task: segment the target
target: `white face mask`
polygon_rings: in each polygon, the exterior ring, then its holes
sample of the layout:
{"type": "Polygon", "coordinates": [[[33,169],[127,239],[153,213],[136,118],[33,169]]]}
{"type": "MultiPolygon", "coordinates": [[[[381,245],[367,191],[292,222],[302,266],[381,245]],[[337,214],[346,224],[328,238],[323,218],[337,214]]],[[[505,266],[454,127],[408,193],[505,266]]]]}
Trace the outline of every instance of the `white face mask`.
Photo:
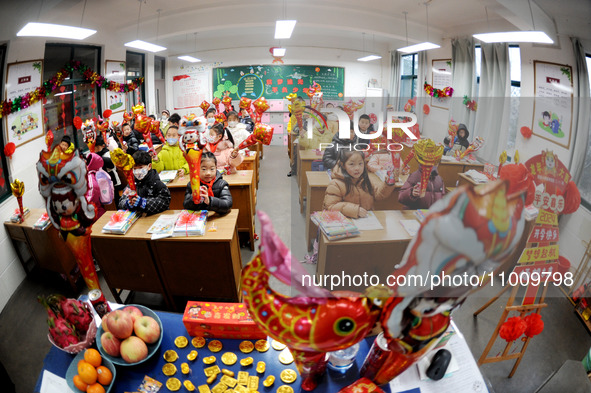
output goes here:
{"type": "Polygon", "coordinates": [[[133,169],[134,177],[139,180],[142,180],[147,174],[149,170],[149,167],[145,166],[147,167],[137,168],[139,169],[133,169]]]}
{"type": "Polygon", "coordinates": [[[215,121],[215,118],[207,118],[207,121],[209,125],[213,125],[215,121]]]}
{"type": "Polygon", "coordinates": [[[230,121],[228,124],[230,128],[234,128],[238,123],[237,121],[230,121]]]}
{"type": "Polygon", "coordinates": [[[218,139],[217,135],[215,136],[211,136],[210,134],[206,134],[205,138],[208,143],[212,144],[216,143],[218,139]]]}

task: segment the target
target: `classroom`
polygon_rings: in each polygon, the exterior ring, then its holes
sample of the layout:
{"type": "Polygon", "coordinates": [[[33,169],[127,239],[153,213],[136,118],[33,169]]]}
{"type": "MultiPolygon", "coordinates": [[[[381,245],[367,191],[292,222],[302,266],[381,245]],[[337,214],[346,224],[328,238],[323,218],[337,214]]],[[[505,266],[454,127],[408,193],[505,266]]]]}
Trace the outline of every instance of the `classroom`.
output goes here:
{"type": "Polygon", "coordinates": [[[139,391],[261,392],[591,392],[591,2],[584,0],[294,0],[122,0],[5,0],[0,17],[0,232],[0,380],[4,392],[126,392],[139,391]]]}

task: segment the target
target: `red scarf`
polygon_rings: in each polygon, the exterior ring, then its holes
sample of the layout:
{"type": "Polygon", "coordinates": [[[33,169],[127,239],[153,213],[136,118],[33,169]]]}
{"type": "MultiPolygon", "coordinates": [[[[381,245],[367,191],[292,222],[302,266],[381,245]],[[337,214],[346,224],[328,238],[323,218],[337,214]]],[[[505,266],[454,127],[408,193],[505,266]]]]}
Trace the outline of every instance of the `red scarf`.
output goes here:
{"type": "Polygon", "coordinates": [[[216,179],[214,178],[213,180],[209,182],[204,182],[206,181],[201,180],[201,183],[207,186],[208,188],[208,196],[213,197],[214,195],[212,188],[213,184],[214,183],[216,179]]]}
{"type": "Polygon", "coordinates": [[[219,141],[214,144],[208,143],[209,151],[214,154],[217,149],[217,147],[219,143],[219,141]]]}

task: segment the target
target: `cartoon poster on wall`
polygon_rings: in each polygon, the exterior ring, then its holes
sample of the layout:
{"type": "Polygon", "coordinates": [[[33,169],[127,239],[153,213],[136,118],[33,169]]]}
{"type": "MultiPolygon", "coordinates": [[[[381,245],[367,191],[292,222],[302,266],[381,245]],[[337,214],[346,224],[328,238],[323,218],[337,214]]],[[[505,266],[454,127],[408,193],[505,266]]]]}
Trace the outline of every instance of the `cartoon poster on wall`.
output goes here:
{"type": "MultiPolygon", "coordinates": [[[[126,63],[123,61],[106,60],[106,79],[122,84],[126,82],[126,63]]],[[[122,112],[126,110],[126,97],[125,93],[120,93],[108,90],[107,91],[107,108],[111,110],[114,113],[122,112]]]]}
{"type": "MultiPolygon", "coordinates": [[[[17,147],[41,136],[44,134],[43,126],[42,107],[41,100],[34,104],[6,116],[6,143],[13,142],[17,147]]],[[[42,84],[43,64],[42,59],[24,62],[8,64],[7,71],[6,90],[6,99],[10,100],[34,91],[42,84]]]]}
{"type": "MultiPolygon", "coordinates": [[[[452,85],[452,63],[451,59],[442,59],[438,60],[432,60],[432,84],[434,89],[443,89],[452,85]]],[[[449,110],[451,97],[431,97],[431,106],[442,109],[449,110]]]]}
{"type": "Polygon", "coordinates": [[[573,95],[572,72],[572,66],[538,61],[534,61],[535,94],[532,129],[534,135],[555,143],[567,149],[570,147],[572,116],[573,95]]]}

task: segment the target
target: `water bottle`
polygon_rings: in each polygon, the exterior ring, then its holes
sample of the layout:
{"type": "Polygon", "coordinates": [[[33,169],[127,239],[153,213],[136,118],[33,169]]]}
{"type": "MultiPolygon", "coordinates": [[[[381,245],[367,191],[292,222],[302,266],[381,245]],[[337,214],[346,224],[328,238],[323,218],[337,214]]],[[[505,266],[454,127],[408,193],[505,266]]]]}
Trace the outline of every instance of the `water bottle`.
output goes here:
{"type": "Polygon", "coordinates": [[[329,353],[329,358],[328,365],[329,369],[333,370],[341,374],[344,374],[350,369],[354,362],[360,346],[359,343],[345,349],[332,352],[329,353]]]}

